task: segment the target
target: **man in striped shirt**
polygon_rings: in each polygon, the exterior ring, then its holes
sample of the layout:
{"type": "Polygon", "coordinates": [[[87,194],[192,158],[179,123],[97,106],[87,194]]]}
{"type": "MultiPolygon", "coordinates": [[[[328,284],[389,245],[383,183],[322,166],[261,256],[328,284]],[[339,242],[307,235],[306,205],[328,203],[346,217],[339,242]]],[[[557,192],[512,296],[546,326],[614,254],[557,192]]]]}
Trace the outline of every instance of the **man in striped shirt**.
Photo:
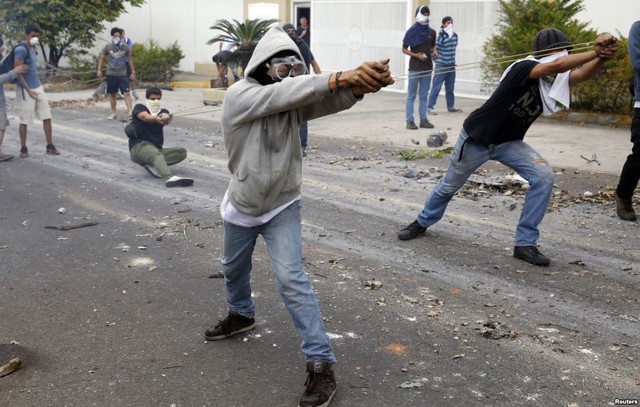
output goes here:
{"type": "Polygon", "coordinates": [[[438,95],[444,82],[445,87],[445,94],[448,112],[461,112],[463,111],[454,107],[454,86],[456,75],[456,71],[455,54],[458,43],[458,36],[453,30],[453,20],[451,16],[443,17],[441,29],[437,36],[435,46],[438,53],[438,57],[434,57],[435,63],[435,67],[433,73],[433,80],[428,101],[428,113],[433,115],[437,114],[434,110],[438,95]]]}

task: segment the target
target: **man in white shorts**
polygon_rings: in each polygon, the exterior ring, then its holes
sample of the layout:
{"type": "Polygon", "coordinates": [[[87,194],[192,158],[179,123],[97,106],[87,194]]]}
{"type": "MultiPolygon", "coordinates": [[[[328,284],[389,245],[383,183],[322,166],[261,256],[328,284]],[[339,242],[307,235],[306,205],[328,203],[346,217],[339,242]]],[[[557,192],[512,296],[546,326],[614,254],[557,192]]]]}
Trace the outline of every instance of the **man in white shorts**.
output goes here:
{"type": "Polygon", "coordinates": [[[25,29],[25,41],[20,43],[26,46],[17,46],[14,51],[14,67],[18,67],[26,63],[28,67],[27,71],[22,74],[18,74],[18,82],[16,88],[16,100],[19,108],[20,116],[20,121],[19,132],[21,144],[20,157],[24,158],[28,157],[28,150],[26,145],[27,131],[27,126],[34,120],[34,113],[42,122],[46,140],[46,153],[52,155],[59,155],[60,153],[53,144],[52,137],[51,113],[49,103],[37,73],[37,52],[35,48],[39,43],[38,39],[40,32],[39,26],[35,24],[28,24],[25,29]]]}

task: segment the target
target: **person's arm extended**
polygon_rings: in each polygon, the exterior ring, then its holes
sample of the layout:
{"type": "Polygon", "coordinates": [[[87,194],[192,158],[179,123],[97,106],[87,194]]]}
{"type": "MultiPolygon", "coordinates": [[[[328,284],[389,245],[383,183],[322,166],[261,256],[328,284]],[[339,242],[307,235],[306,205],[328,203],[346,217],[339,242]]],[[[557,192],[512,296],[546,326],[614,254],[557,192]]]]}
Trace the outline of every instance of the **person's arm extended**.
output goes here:
{"type": "Polygon", "coordinates": [[[352,70],[331,74],[329,81],[329,89],[332,93],[337,88],[351,87],[354,97],[361,97],[368,93],[373,93],[378,91],[383,87],[396,83],[391,75],[388,63],[389,59],[381,61],[364,62],[359,66],[352,70]]]}
{"type": "Polygon", "coordinates": [[[152,114],[144,110],[142,110],[136,114],[136,118],[146,123],[158,123],[164,125],[169,124],[171,117],[167,110],[162,110],[160,114],[156,115],[152,115],[152,114]],[[161,113],[165,113],[164,115],[161,113]]]}
{"type": "Polygon", "coordinates": [[[571,72],[569,84],[574,85],[592,77],[599,71],[606,60],[614,57],[618,47],[616,38],[609,34],[602,34],[595,40],[594,50],[568,55],[547,63],[541,63],[536,65],[529,74],[529,78],[534,79],[549,75],[565,72],[575,68],[581,67],[571,72]]]}

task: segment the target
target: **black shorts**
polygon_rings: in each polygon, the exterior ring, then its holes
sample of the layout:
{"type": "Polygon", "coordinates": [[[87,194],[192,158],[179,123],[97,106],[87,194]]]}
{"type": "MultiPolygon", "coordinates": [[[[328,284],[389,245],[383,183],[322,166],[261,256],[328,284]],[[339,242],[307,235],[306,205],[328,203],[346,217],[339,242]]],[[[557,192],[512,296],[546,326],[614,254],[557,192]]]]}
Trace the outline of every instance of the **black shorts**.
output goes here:
{"type": "Polygon", "coordinates": [[[113,76],[107,75],[106,80],[107,78],[107,94],[116,94],[119,90],[123,94],[130,91],[130,82],[128,76],[113,76]]]}

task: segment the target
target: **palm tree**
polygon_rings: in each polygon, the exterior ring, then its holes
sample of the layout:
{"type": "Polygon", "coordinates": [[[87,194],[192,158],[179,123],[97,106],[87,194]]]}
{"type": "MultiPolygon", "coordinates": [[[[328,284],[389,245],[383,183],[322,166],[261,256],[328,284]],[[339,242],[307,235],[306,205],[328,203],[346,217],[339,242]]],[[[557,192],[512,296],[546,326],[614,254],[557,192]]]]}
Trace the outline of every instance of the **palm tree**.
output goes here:
{"type": "Polygon", "coordinates": [[[237,49],[227,59],[227,63],[239,63],[244,73],[244,71],[258,42],[273,24],[278,23],[277,19],[262,20],[258,19],[248,20],[242,23],[234,19],[233,22],[225,19],[220,19],[209,29],[222,31],[222,33],[211,39],[206,43],[210,45],[217,42],[227,42],[236,43],[237,49]]]}

